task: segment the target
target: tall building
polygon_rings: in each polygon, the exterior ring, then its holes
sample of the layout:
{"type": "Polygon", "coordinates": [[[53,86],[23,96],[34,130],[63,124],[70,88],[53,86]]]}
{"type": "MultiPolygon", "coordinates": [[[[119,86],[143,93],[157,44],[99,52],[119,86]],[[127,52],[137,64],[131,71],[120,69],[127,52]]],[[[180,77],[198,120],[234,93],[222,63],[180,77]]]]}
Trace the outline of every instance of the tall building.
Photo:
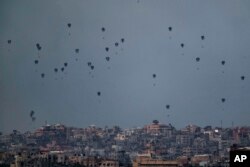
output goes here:
{"type": "Polygon", "coordinates": [[[159,123],[159,121],[155,120],[150,124],[145,126],[144,127],[144,131],[145,129],[146,133],[157,134],[163,134],[167,136],[165,137],[170,137],[172,136],[173,128],[172,126],[159,123]]]}

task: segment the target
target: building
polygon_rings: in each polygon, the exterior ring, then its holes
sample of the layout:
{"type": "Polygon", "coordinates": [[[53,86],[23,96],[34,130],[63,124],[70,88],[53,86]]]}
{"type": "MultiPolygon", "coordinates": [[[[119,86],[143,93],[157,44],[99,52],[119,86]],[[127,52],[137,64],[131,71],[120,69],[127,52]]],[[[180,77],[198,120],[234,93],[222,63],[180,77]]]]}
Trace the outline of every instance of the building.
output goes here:
{"type": "Polygon", "coordinates": [[[161,124],[160,125],[159,121],[155,120],[151,123],[153,124],[151,124],[144,126],[144,131],[145,129],[146,133],[157,134],[163,134],[167,136],[165,137],[172,137],[172,135],[173,127],[169,125],[161,124]]]}
{"type": "Polygon", "coordinates": [[[99,161],[99,167],[119,167],[119,162],[115,160],[109,159],[103,159],[103,161],[102,159],[100,163],[99,161]]]}
{"type": "Polygon", "coordinates": [[[212,159],[211,155],[205,154],[201,154],[203,155],[196,155],[192,157],[191,161],[193,165],[206,166],[207,166],[211,163],[211,159],[212,159]]]}
{"type": "Polygon", "coordinates": [[[173,160],[166,160],[158,159],[154,159],[149,156],[138,156],[133,162],[133,167],[149,167],[147,166],[154,167],[179,167],[183,166],[177,161],[173,160]]]}

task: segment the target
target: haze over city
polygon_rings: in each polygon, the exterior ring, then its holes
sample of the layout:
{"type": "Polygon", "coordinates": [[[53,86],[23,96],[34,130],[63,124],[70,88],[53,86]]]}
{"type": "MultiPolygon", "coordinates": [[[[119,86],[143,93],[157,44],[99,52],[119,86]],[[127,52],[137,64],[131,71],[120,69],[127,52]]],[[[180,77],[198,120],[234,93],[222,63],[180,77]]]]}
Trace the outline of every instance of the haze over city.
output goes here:
{"type": "Polygon", "coordinates": [[[250,84],[249,79],[250,65],[250,1],[223,1],[170,1],[160,0],[156,1],[140,0],[75,1],[55,0],[56,1],[1,0],[0,6],[0,131],[9,132],[15,129],[22,131],[33,130],[45,124],[61,123],[68,126],[85,127],[94,124],[100,127],[117,125],[126,128],[138,126],[143,126],[156,119],[165,124],[169,123],[178,128],[183,127],[189,124],[220,126],[238,126],[249,125],[250,117],[250,84]]]}

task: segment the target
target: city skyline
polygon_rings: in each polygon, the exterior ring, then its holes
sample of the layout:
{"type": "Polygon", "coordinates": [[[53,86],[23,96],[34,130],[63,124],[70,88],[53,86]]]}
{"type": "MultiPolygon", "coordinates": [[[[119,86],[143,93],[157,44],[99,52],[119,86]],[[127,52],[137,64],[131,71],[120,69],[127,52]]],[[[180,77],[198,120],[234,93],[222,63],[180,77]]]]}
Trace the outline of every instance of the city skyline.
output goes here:
{"type": "Polygon", "coordinates": [[[27,166],[56,166],[60,167],[69,166],[87,166],[106,167],[110,166],[119,167],[125,167],[152,166],[170,166],[183,167],[188,165],[191,166],[216,166],[224,166],[226,167],[234,162],[231,158],[232,153],[249,151],[250,135],[250,127],[245,127],[223,128],[207,126],[203,128],[195,125],[189,125],[179,130],[171,125],[160,124],[158,120],[154,120],[141,128],[123,129],[117,126],[101,128],[93,126],[84,128],[70,127],[60,124],[48,125],[40,127],[33,132],[28,132],[22,133],[15,131],[9,134],[1,134],[0,137],[1,147],[0,145],[1,164],[12,167],[27,166]]]}
{"type": "Polygon", "coordinates": [[[41,129],[39,128],[54,126],[64,126],[68,128],[84,129],[93,128],[98,128],[102,129],[118,127],[119,128],[122,130],[140,129],[145,129],[147,126],[155,124],[154,123],[154,121],[158,121],[158,123],[157,124],[174,128],[176,130],[182,130],[188,127],[197,127],[203,129],[210,127],[215,130],[218,129],[231,129],[244,128],[248,128],[250,127],[249,125],[239,126],[235,126],[232,122],[232,125],[230,126],[223,126],[223,124],[221,124],[217,126],[210,125],[200,126],[196,124],[193,124],[191,123],[179,128],[177,128],[173,125],[171,123],[167,124],[160,122],[157,120],[152,120],[152,121],[147,123],[143,125],[139,125],[131,127],[121,127],[118,125],[112,125],[108,126],[106,125],[102,127],[94,124],[88,125],[89,126],[80,127],[68,125],[66,125],[62,123],[55,123],[51,124],[47,122],[39,127],[35,127],[33,130],[29,131],[20,131],[16,129],[13,129],[12,131],[5,133],[1,133],[4,134],[4,135],[13,133],[15,131],[19,131],[17,132],[24,133],[29,132],[34,133],[35,131],[41,129]]]}
{"type": "Polygon", "coordinates": [[[46,121],[51,124],[60,123],[70,126],[83,127],[93,124],[99,127],[118,125],[123,128],[129,128],[139,125],[143,126],[155,119],[165,124],[169,123],[178,128],[183,127],[191,123],[203,127],[207,125],[220,126],[222,121],[223,126],[230,127],[234,121],[234,126],[249,126],[250,116],[250,79],[250,49],[249,45],[250,37],[250,2],[242,1],[216,1],[202,2],[194,0],[188,2],[180,1],[160,1],[152,2],[148,0],[136,1],[109,0],[104,2],[97,1],[77,1],[73,2],[63,1],[29,1],[5,0],[0,2],[0,21],[2,25],[0,31],[0,132],[10,132],[14,129],[21,131],[33,130],[43,125],[46,121]]]}

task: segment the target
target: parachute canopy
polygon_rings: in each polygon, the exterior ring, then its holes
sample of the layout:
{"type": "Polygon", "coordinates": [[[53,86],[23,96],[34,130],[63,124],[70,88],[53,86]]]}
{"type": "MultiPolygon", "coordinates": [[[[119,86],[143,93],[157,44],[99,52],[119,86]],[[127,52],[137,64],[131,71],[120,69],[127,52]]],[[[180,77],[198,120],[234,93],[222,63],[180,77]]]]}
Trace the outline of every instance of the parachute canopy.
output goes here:
{"type": "Polygon", "coordinates": [[[35,112],[32,110],[30,112],[30,117],[34,117],[33,116],[35,112]]]}
{"type": "Polygon", "coordinates": [[[41,50],[42,48],[38,42],[36,45],[36,46],[38,50],[41,50]]]}
{"type": "Polygon", "coordinates": [[[35,121],[36,118],[34,116],[35,113],[32,109],[30,112],[30,116],[33,122],[34,121],[35,121]]]}
{"type": "Polygon", "coordinates": [[[110,59],[110,57],[106,57],[106,61],[109,61],[110,59]]]}
{"type": "Polygon", "coordinates": [[[44,72],[43,74],[42,72],[41,77],[44,78],[45,76],[44,72]]]}

